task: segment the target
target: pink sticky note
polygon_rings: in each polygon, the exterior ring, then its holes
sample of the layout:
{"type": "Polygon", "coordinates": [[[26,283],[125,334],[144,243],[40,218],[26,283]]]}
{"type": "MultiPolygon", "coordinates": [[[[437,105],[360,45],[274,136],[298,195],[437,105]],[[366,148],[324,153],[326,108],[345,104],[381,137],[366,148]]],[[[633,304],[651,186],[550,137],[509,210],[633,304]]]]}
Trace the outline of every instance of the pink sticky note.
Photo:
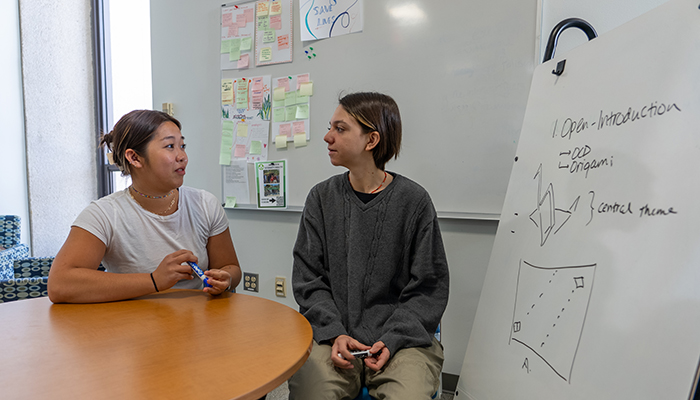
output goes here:
{"type": "Polygon", "coordinates": [[[249,66],[249,54],[245,53],[247,54],[242,54],[239,60],[238,61],[237,66],[239,69],[244,68],[248,68],[249,66]]]}
{"type": "Polygon", "coordinates": [[[282,28],[282,22],[281,15],[273,15],[275,16],[270,16],[269,23],[270,23],[270,27],[275,30],[281,30],[282,28]]]}
{"type": "Polygon", "coordinates": [[[295,134],[305,132],[305,126],[304,121],[297,121],[292,123],[293,127],[293,133],[295,134]]]}
{"type": "Polygon", "coordinates": [[[261,77],[256,77],[258,78],[253,78],[252,90],[257,91],[262,91],[263,89],[263,78],[261,77]]]}
{"type": "Polygon", "coordinates": [[[245,27],[247,23],[248,22],[246,17],[245,14],[237,14],[236,17],[236,24],[240,27],[245,27]]]}
{"type": "Polygon", "coordinates": [[[290,91],[289,80],[289,78],[285,77],[283,78],[278,78],[278,87],[284,87],[286,92],[290,91]]]}
{"type": "Polygon", "coordinates": [[[289,47],[289,35],[281,35],[277,37],[278,46],[278,50],[288,49],[289,47]]]}
{"type": "Polygon", "coordinates": [[[280,135],[284,135],[288,137],[290,137],[292,136],[291,125],[287,123],[288,124],[281,124],[279,127],[279,133],[280,135]]]}
{"type": "Polygon", "coordinates": [[[244,14],[247,22],[254,22],[254,17],[255,9],[251,8],[249,9],[244,10],[244,14]]]}
{"type": "Polygon", "coordinates": [[[239,145],[241,144],[237,145],[236,144],[234,151],[234,157],[238,158],[242,158],[245,157],[246,151],[246,146],[244,145],[239,145]]]}
{"type": "Polygon", "coordinates": [[[226,27],[230,26],[233,22],[231,13],[226,13],[222,15],[222,25],[226,27]]]}
{"type": "Polygon", "coordinates": [[[309,82],[309,74],[302,74],[297,76],[297,90],[299,90],[302,83],[309,82]]]}
{"type": "Polygon", "coordinates": [[[237,37],[238,35],[238,27],[236,24],[232,24],[232,25],[228,27],[228,36],[231,37],[237,37]]]}

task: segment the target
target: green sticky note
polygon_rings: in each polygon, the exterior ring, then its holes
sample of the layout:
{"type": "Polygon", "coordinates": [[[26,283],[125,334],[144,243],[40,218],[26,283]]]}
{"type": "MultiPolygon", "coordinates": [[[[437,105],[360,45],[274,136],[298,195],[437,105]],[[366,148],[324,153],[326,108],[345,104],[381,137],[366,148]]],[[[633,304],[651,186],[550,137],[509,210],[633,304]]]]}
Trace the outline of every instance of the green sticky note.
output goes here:
{"type": "Polygon", "coordinates": [[[267,30],[263,32],[263,37],[262,39],[263,43],[271,43],[276,41],[276,34],[274,30],[267,30]]]}
{"type": "Polygon", "coordinates": [[[234,208],[236,204],[236,197],[231,196],[227,196],[226,198],[226,202],[225,203],[224,208],[234,208]]]}
{"type": "Polygon", "coordinates": [[[296,119],[308,119],[309,117],[309,105],[307,104],[302,104],[297,106],[296,107],[296,119]]]}
{"type": "Polygon", "coordinates": [[[296,98],[296,91],[290,91],[285,93],[285,106],[289,106],[294,105],[297,103],[296,98]]]}
{"type": "Polygon", "coordinates": [[[235,50],[231,50],[229,54],[229,61],[238,61],[240,58],[240,54],[241,54],[239,49],[235,50]]]}
{"type": "Polygon", "coordinates": [[[285,109],[283,108],[273,108],[273,122],[285,122],[286,118],[285,109]]]}
{"type": "Polygon", "coordinates": [[[260,155],[262,152],[262,143],[259,141],[251,141],[250,146],[249,153],[252,155],[260,155]]]}
{"type": "Polygon", "coordinates": [[[285,120],[288,121],[294,121],[296,118],[297,110],[297,106],[288,106],[290,107],[285,107],[285,120]]]}
{"type": "Polygon", "coordinates": [[[229,149],[226,153],[222,150],[220,154],[220,158],[219,163],[221,165],[230,165],[231,163],[231,156],[230,151],[229,149]]]}
{"type": "Polygon", "coordinates": [[[284,98],[283,98],[279,100],[273,98],[273,102],[272,104],[273,108],[282,107],[286,106],[285,105],[285,103],[284,98]]]}
{"type": "Polygon", "coordinates": [[[240,49],[242,51],[250,51],[252,48],[252,37],[244,37],[246,38],[241,38],[240,49]]]}
{"type": "Polygon", "coordinates": [[[230,44],[229,43],[230,49],[230,51],[239,51],[241,46],[241,39],[239,38],[234,38],[236,39],[231,39],[229,40],[230,44]]]}
{"type": "Polygon", "coordinates": [[[265,48],[261,48],[260,51],[260,61],[271,61],[272,59],[272,51],[271,47],[267,47],[265,48]]]}
{"type": "Polygon", "coordinates": [[[304,96],[299,94],[299,92],[297,92],[296,99],[296,104],[308,104],[309,102],[309,96],[304,96]]]}
{"type": "Polygon", "coordinates": [[[229,53],[230,51],[230,41],[228,40],[222,40],[221,43],[221,54],[229,53]]]}
{"type": "Polygon", "coordinates": [[[266,14],[265,16],[258,16],[257,21],[257,29],[260,30],[268,30],[270,29],[269,18],[266,14]]]}
{"type": "Polygon", "coordinates": [[[233,121],[225,120],[222,124],[222,130],[223,132],[227,132],[231,135],[234,129],[234,125],[233,121]]]}

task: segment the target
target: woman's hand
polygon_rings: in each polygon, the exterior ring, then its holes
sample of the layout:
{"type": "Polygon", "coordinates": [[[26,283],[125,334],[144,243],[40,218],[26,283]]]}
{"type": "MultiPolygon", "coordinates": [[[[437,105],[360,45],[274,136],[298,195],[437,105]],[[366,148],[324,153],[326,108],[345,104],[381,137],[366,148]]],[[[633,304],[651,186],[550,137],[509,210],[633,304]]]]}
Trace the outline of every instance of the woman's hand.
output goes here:
{"type": "Polygon", "coordinates": [[[227,290],[231,283],[231,276],[229,272],[223,268],[218,269],[210,269],[203,272],[208,278],[207,282],[213,287],[205,287],[203,291],[212,295],[217,295],[222,293],[227,290]]]}
{"type": "Polygon", "coordinates": [[[152,274],[159,291],[163,291],[172,287],[180,280],[189,280],[193,279],[191,267],[184,263],[198,261],[197,257],[189,250],[180,250],[165,256],[157,268],[152,274]]]}

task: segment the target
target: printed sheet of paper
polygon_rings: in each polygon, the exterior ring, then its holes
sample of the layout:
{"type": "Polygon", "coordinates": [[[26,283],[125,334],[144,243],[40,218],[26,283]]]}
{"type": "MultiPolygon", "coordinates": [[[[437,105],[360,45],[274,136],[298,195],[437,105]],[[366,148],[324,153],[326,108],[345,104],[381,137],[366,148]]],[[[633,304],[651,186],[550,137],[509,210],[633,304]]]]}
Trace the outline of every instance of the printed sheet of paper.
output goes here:
{"type": "Polygon", "coordinates": [[[310,96],[302,94],[302,88],[308,88],[303,93],[313,93],[308,91],[309,85],[313,85],[309,73],[302,74],[273,78],[272,83],[273,98],[272,103],[272,118],[271,137],[275,139],[277,147],[279,148],[279,136],[283,134],[288,142],[302,143],[299,139],[295,142],[295,135],[305,133],[305,141],[310,140],[310,96]]]}
{"type": "Polygon", "coordinates": [[[227,101],[231,104],[224,104],[223,99],[221,104],[222,114],[222,142],[220,164],[228,165],[225,155],[225,145],[229,145],[229,155],[232,160],[245,160],[250,163],[267,160],[269,141],[269,132],[272,100],[270,83],[271,77],[267,76],[242,77],[228,80],[232,82],[232,98],[227,101]]]}
{"type": "Polygon", "coordinates": [[[255,24],[256,28],[255,37],[255,44],[256,48],[255,57],[255,65],[257,66],[292,62],[293,56],[293,42],[292,38],[293,30],[293,5],[292,0],[278,0],[274,1],[256,1],[256,15],[255,24]]]}
{"type": "Polygon", "coordinates": [[[286,199],[287,195],[286,180],[286,159],[280,161],[256,162],[255,167],[258,208],[286,208],[286,199]]]}
{"type": "Polygon", "coordinates": [[[252,45],[255,34],[255,11],[256,3],[254,2],[227,6],[222,6],[220,23],[221,25],[221,69],[245,69],[251,67],[251,63],[252,55],[254,50],[252,45]]]}
{"type": "Polygon", "coordinates": [[[302,41],[317,40],[363,31],[363,0],[337,0],[321,2],[317,2],[310,0],[300,0],[299,4],[300,10],[300,32],[302,41]]]}
{"type": "Polygon", "coordinates": [[[235,204],[250,204],[249,184],[248,175],[248,164],[246,160],[233,160],[231,164],[223,167],[223,195],[227,205],[225,207],[230,208],[235,206],[235,204]]]}

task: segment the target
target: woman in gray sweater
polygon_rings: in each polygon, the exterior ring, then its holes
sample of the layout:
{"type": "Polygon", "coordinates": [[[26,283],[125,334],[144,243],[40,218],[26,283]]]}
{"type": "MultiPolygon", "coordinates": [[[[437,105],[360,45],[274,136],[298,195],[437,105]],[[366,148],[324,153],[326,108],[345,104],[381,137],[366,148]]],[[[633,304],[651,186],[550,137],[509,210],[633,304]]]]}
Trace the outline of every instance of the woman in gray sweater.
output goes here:
{"type": "Polygon", "coordinates": [[[308,361],[289,381],[290,399],[354,399],[364,384],[372,397],[384,399],[428,399],[437,391],[444,352],[434,336],[448,300],[449,273],[435,209],[429,195],[420,185],[398,174],[385,171],[385,164],[399,153],[401,142],[401,122],[398,107],[391,97],[378,93],[355,93],[344,96],[331,118],[329,130],[325,137],[331,164],[350,170],[316,185],[308,194],[294,250],[293,287],[295,298],[314,331],[314,346],[308,361]],[[369,351],[369,356],[362,359],[353,355],[354,351],[369,351]]]}

